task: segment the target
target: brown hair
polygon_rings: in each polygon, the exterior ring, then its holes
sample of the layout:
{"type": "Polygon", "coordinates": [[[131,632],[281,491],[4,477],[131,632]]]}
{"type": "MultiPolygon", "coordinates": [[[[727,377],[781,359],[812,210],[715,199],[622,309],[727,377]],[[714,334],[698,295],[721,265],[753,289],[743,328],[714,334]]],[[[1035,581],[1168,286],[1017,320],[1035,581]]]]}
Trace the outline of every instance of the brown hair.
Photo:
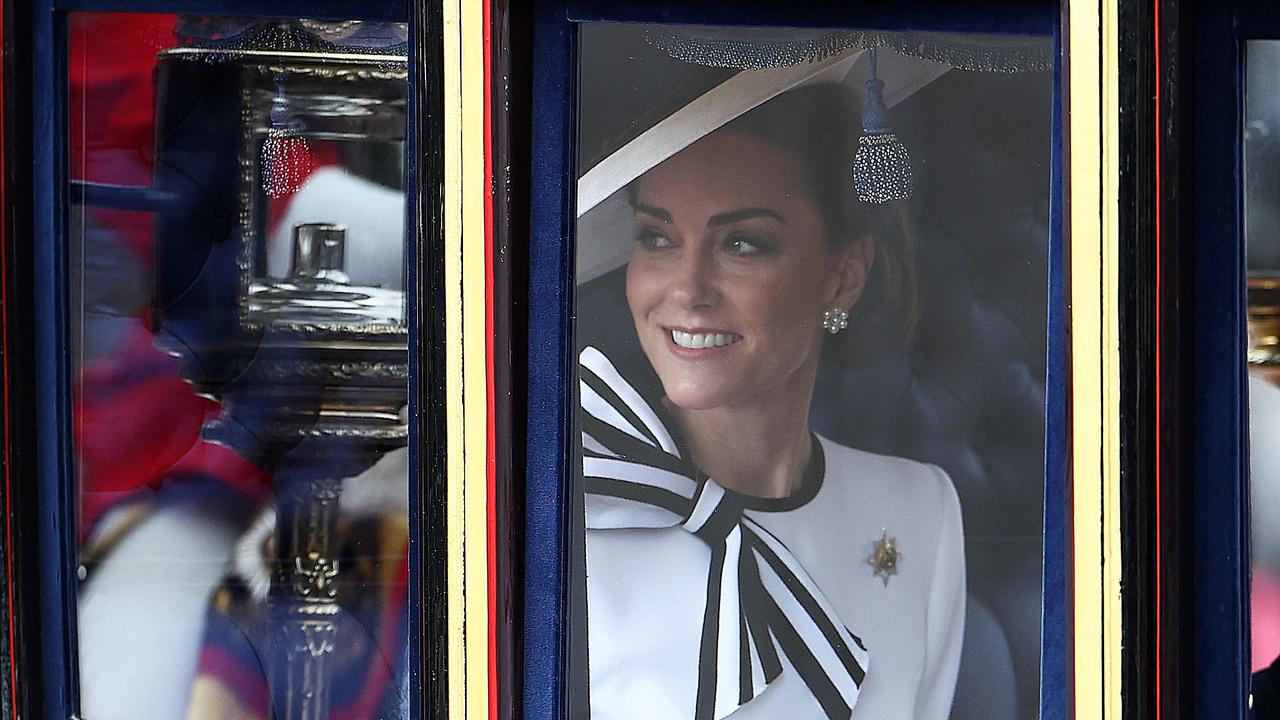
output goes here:
{"type": "Polygon", "coordinates": [[[868,283],[860,300],[850,312],[849,329],[827,342],[829,349],[848,348],[854,352],[840,352],[842,361],[862,360],[905,342],[914,328],[917,309],[917,284],[913,247],[906,226],[905,206],[899,201],[876,205],[858,201],[852,181],[852,167],[861,133],[861,107],[851,90],[844,85],[822,84],[800,88],[783,93],[725,125],[721,130],[744,133],[790,152],[802,162],[809,190],[824,216],[828,243],[837,244],[870,235],[875,245],[875,258],[868,283]]]}

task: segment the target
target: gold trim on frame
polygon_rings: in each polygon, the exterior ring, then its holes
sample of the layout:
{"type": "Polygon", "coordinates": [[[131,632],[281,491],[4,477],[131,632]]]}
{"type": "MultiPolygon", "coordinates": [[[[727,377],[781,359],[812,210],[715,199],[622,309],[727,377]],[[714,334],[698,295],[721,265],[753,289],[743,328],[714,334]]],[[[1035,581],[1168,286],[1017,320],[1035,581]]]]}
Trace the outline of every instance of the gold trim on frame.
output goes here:
{"type": "Polygon", "coordinates": [[[488,646],[487,465],[488,398],[487,393],[485,225],[484,212],[484,97],[483,0],[446,0],[443,5],[445,172],[444,188],[446,356],[448,597],[449,639],[449,720],[480,720],[488,717],[488,646]]]}
{"type": "Polygon", "coordinates": [[[1119,367],[1118,289],[1119,91],[1117,0],[1066,0],[1067,73],[1068,231],[1070,266],[1070,372],[1074,658],[1074,716],[1078,718],[1121,718],[1121,605],[1119,367]]]}

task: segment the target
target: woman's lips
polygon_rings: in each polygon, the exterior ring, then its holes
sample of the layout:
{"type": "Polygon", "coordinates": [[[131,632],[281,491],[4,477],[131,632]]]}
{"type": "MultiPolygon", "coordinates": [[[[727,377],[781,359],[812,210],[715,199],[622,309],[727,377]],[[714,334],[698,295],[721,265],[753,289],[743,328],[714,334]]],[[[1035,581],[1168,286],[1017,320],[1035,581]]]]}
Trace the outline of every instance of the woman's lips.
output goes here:
{"type": "Polygon", "coordinates": [[[671,348],[678,355],[689,357],[701,357],[722,352],[744,338],[740,335],[723,331],[696,329],[686,330],[671,328],[664,328],[671,348]]]}

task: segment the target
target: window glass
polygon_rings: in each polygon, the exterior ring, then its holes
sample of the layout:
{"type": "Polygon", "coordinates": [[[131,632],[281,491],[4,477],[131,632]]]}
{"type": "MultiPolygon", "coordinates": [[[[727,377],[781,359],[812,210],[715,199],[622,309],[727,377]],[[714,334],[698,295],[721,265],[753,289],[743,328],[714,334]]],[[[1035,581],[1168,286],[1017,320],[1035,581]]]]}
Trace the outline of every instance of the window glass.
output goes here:
{"type": "Polygon", "coordinates": [[[74,378],[73,396],[80,715],[95,718],[398,718],[406,716],[407,638],[407,337],[405,297],[407,30],[404,24],[77,12],[69,14],[69,270],[74,378]]]}
{"type": "Polygon", "coordinates": [[[1274,437],[1280,429],[1280,178],[1274,170],[1280,159],[1280,96],[1272,89],[1272,80],[1280,67],[1280,41],[1248,41],[1246,48],[1246,101],[1244,139],[1244,202],[1248,311],[1248,400],[1250,491],[1251,583],[1251,668],[1255,672],[1268,668],[1280,655],[1280,459],[1274,437]]]}
{"type": "Polygon", "coordinates": [[[580,28],[576,254],[580,485],[585,511],[585,597],[576,620],[588,636],[576,679],[596,714],[629,716],[741,717],[1003,719],[1038,717],[1041,638],[1046,349],[1053,91],[1052,39],[818,30],[588,24],[580,28]]]}

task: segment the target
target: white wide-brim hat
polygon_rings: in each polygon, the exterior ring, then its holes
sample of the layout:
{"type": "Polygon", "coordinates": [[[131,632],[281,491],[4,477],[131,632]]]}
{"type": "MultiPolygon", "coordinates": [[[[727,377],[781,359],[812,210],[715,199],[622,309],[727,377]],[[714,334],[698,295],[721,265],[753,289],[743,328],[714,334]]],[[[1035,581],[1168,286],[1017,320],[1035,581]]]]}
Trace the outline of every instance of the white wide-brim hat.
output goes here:
{"type": "MultiPolygon", "coordinates": [[[[660,87],[664,79],[692,99],[655,120],[634,118],[632,125],[647,125],[637,134],[632,127],[614,150],[587,164],[577,182],[576,281],[581,285],[625,264],[632,250],[634,217],[625,190],[631,182],[709,133],[789,90],[816,84],[849,83],[860,97],[865,96],[863,84],[870,75],[869,49],[877,49],[877,75],[884,83],[884,104],[891,109],[953,69],[1004,73],[1043,70],[1052,67],[1051,47],[1041,37],[857,32],[796,29],[741,29],[691,26],[673,27],[625,25],[604,29],[608,39],[594,45],[584,43],[581,60],[584,73],[602,60],[596,54],[613,54],[612,61],[643,66],[643,72],[654,75],[648,87],[660,87]],[[625,41],[640,38],[669,55],[660,67],[625,41]],[[706,72],[708,65],[720,72],[706,72]]],[[[607,72],[600,90],[582,93],[580,128],[588,127],[594,113],[618,113],[614,104],[632,90],[623,83],[615,84],[607,72]]],[[[647,112],[653,107],[632,101],[638,112],[647,112]]],[[[861,126],[861,118],[852,117],[847,121],[861,126]]]]}
{"type": "MultiPolygon", "coordinates": [[[[625,188],[638,177],[708,134],[766,102],[790,90],[815,84],[851,82],[860,84],[867,76],[864,49],[852,49],[821,60],[785,67],[738,71],[636,136],[584,172],[577,182],[576,282],[584,283],[624,264],[632,252],[634,219],[625,188]]],[[[881,50],[878,59],[878,71],[886,86],[885,103],[892,108],[952,68],[948,65],[881,50]]],[[[851,116],[849,123],[859,123],[861,119],[851,116]]],[[[590,113],[592,109],[584,106],[582,113],[590,113]]]]}

